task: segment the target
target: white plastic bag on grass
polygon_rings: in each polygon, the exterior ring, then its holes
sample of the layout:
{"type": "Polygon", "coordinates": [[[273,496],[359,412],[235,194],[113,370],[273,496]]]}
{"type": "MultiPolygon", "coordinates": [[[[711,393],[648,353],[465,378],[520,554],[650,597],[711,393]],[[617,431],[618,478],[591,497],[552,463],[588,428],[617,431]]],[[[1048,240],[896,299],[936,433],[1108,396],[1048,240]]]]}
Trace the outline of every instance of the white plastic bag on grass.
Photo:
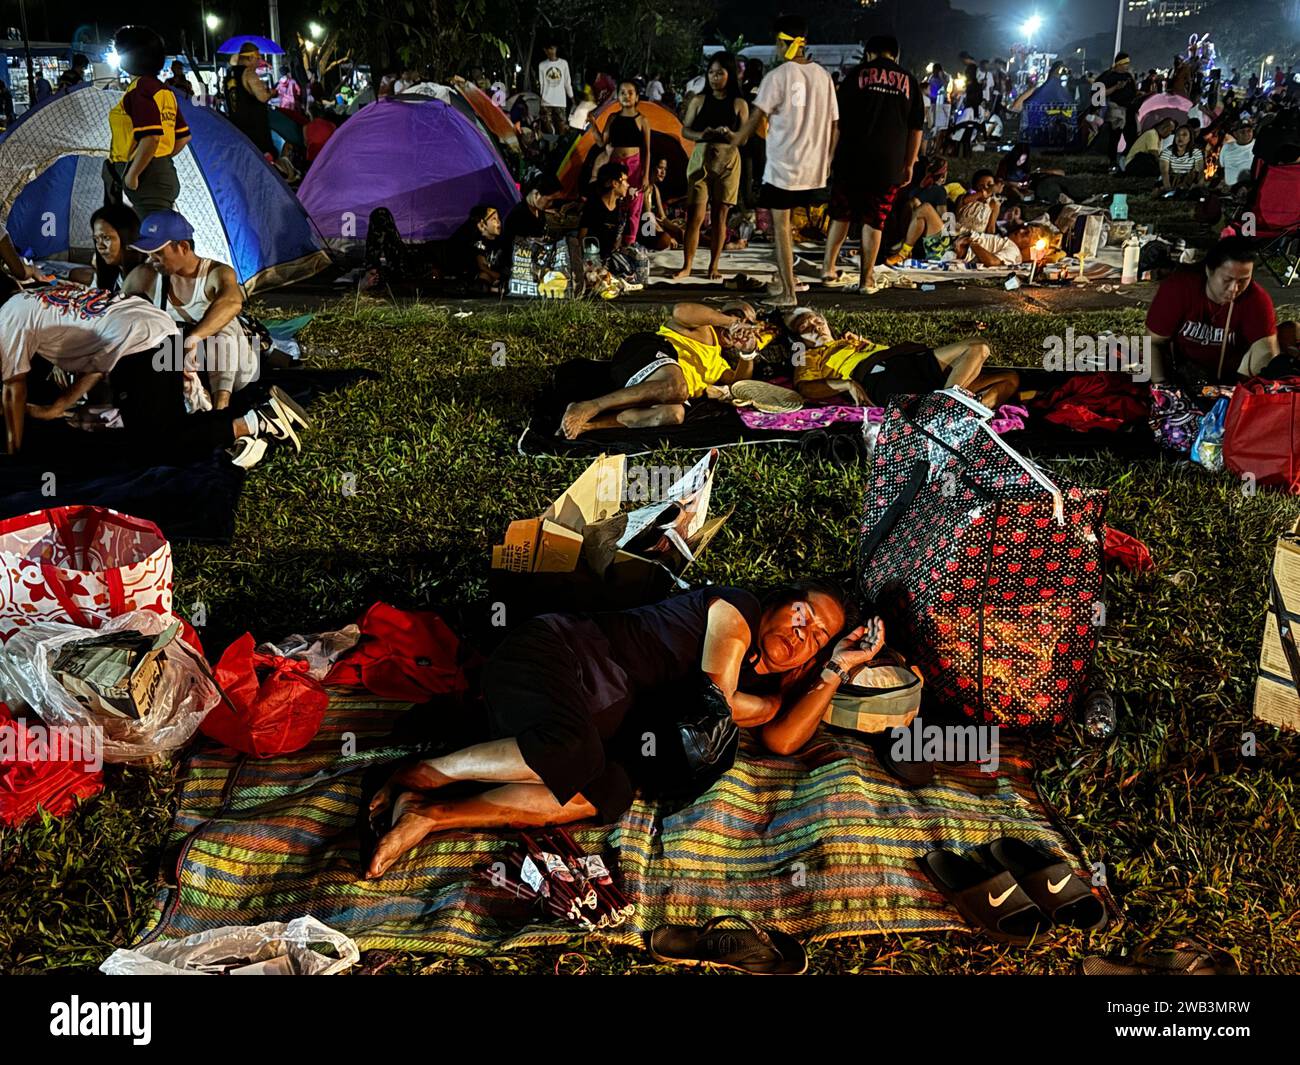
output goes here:
{"type": "Polygon", "coordinates": [[[103,757],[106,762],[147,762],[176,751],[191,739],[206,713],[221,699],[215,685],[196,661],[196,655],[178,636],[165,647],[163,673],[151,711],[139,720],[91,711],[71,696],[55,678],[50,667],[64,644],[124,628],[158,636],[178,619],[150,611],[132,611],[109,620],[93,630],[70,624],[51,622],[34,624],[18,630],[0,650],[0,693],[7,702],[27,704],[49,726],[102,729],[103,757]]]}
{"type": "Polygon", "coordinates": [[[230,926],[202,932],[182,939],[145,944],[135,949],[118,949],[101,964],[100,971],[109,975],[274,975],[333,975],[346,971],[361,958],[354,940],[308,915],[287,923],[269,922],[254,926],[230,926]]]}

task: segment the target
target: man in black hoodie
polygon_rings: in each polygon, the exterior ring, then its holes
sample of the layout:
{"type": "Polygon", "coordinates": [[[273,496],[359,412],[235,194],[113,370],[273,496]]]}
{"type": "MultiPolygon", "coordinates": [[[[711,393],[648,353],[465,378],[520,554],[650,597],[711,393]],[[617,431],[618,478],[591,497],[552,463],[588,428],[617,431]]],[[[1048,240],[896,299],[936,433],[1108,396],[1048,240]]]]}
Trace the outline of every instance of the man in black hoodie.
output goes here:
{"type": "Polygon", "coordinates": [[[875,292],[874,268],[884,228],[899,188],[909,183],[920,148],[924,123],[924,105],[917,79],[897,63],[899,48],[895,37],[873,36],[866,44],[866,61],[846,77],[839,90],[841,133],[833,163],[829,232],[822,280],[830,284],[838,280],[836,258],[851,226],[862,230],[860,292],[875,292]]]}

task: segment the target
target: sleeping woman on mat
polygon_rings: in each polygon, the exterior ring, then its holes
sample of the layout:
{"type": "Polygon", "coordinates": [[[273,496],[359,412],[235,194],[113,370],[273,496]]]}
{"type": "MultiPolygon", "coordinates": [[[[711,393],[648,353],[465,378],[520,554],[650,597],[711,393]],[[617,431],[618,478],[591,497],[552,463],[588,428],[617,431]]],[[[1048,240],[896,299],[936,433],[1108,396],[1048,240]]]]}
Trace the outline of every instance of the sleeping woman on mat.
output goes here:
{"type": "Polygon", "coordinates": [[[646,737],[658,735],[667,746],[685,709],[682,691],[711,681],[724,697],[738,727],[757,729],[764,745],[775,754],[792,754],[810,741],[839,683],[876,656],[884,645],[884,628],[879,619],[851,628],[851,608],[843,592],[828,583],[813,580],[791,583],[762,600],[744,589],[710,586],[645,607],[590,615],[549,614],[533,619],[505,638],[482,670],[482,691],[492,740],[399,768],[370,801],[370,817],[386,819],[390,826],[377,845],[365,876],[376,879],[429,834],[443,830],[546,826],[592,818],[611,824],[631,805],[635,787],[653,795],[660,766],[646,737]],[[471,797],[450,799],[438,793],[442,787],[465,780],[494,785],[471,797]]]}

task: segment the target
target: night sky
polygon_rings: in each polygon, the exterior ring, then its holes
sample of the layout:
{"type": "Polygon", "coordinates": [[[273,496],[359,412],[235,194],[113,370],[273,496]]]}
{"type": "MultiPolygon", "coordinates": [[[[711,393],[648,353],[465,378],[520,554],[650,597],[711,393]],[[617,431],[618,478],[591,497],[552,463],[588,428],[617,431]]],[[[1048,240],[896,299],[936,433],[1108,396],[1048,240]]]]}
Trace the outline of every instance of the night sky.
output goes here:
{"type": "MultiPolygon", "coordinates": [[[[78,25],[98,23],[105,39],[122,20],[104,17],[106,11],[130,12],[129,20],[146,22],[168,35],[178,34],[183,26],[193,35],[201,34],[200,5],[196,0],[169,3],[158,0],[134,0],[129,4],[96,3],[91,0],[63,0],[58,4],[27,0],[29,27],[33,38],[67,40],[78,25]]],[[[953,7],[973,13],[994,15],[1011,34],[1029,13],[1036,11],[1044,18],[1044,36],[1053,41],[1063,41],[1114,29],[1117,0],[953,0],[953,7]]],[[[264,0],[218,0],[205,8],[223,18],[222,33],[266,33],[270,25],[264,0]]],[[[293,28],[304,28],[311,18],[319,18],[319,5],[308,0],[280,0],[281,29],[287,37],[293,28]]],[[[4,26],[18,26],[18,0],[2,0],[4,26]]],[[[729,1],[717,3],[721,22],[725,24],[729,1]]],[[[736,5],[752,12],[752,0],[736,5]]]]}

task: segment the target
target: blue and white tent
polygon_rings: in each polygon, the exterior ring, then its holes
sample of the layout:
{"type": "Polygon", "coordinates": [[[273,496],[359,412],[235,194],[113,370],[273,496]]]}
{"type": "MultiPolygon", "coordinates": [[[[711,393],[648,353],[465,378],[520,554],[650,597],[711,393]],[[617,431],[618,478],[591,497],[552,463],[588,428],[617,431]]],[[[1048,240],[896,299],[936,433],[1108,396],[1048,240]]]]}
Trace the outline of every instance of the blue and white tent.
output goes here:
{"type": "MultiPolygon", "coordinates": [[[[191,142],[174,158],[181,189],[176,209],[194,226],[196,254],[232,265],[247,293],[311,276],[329,263],[323,246],[296,196],[250,141],[220,113],[182,100],[179,105],[191,129],[191,142]]],[[[121,93],[86,86],[48,100],[27,112],[0,140],[0,212],[18,250],[39,258],[67,258],[87,262],[93,249],[89,217],[105,198],[101,171],[110,146],[108,115],[121,93]]]]}

